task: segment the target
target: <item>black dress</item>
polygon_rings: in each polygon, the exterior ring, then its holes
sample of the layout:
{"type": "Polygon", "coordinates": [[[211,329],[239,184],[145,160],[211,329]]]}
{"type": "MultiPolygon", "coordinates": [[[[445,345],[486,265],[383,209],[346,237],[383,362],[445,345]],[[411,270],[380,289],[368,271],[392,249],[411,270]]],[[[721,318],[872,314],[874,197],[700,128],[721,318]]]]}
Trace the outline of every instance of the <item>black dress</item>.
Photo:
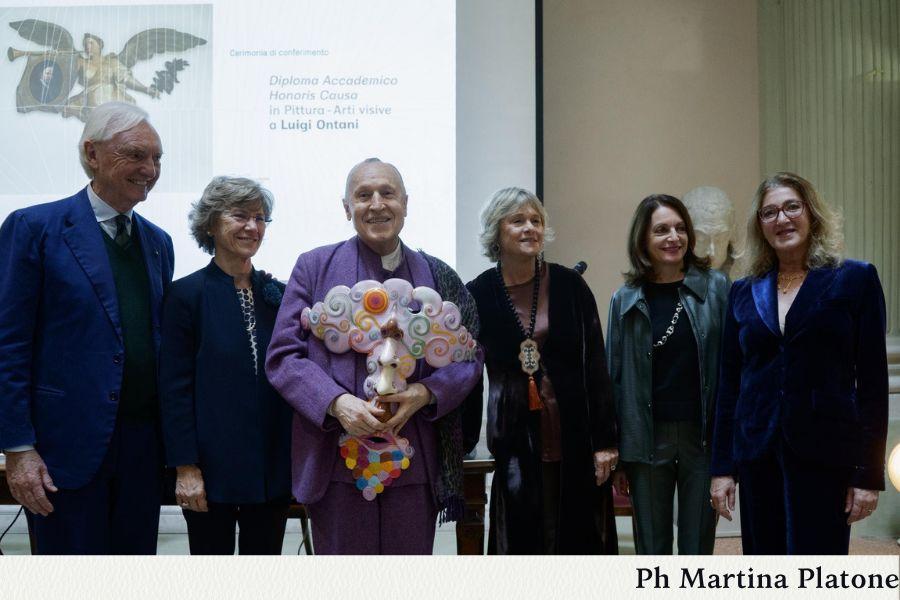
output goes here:
{"type": "MultiPolygon", "coordinates": [[[[561,445],[559,513],[556,532],[558,554],[614,554],[618,552],[610,481],[596,487],[592,453],[617,446],[616,421],[604,350],[601,325],[593,294],[579,274],[559,265],[549,263],[549,333],[542,350],[542,362],[552,380],[560,412],[561,445]]],[[[522,335],[495,270],[491,268],[467,285],[478,307],[481,329],[479,340],[485,350],[489,381],[487,442],[496,464],[491,493],[488,553],[503,554],[544,554],[540,413],[528,411],[528,377],[522,372],[518,357],[522,335]]]]}

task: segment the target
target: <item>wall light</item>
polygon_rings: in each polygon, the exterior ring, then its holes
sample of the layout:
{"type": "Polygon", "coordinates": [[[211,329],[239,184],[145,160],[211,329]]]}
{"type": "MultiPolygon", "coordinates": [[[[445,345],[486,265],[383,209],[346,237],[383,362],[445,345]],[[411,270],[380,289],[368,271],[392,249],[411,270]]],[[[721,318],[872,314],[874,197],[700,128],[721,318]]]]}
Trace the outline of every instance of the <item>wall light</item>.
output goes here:
{"type": "Polygon", "coordinates": [[[888,460],[887,468],[889,477],[896,490],[900,492],[900,444],[897,445],[892,451],[888,460]]]}
{"type": "MultiPolygon", "coordinates": [[[[892,451],[889,457],[887,465],[887,469],[890,480],[897,491],[900,492],[900,444],[897,444],[892,451]]],[[[900,537],[897,542],[900,546],[900,537]]]]}

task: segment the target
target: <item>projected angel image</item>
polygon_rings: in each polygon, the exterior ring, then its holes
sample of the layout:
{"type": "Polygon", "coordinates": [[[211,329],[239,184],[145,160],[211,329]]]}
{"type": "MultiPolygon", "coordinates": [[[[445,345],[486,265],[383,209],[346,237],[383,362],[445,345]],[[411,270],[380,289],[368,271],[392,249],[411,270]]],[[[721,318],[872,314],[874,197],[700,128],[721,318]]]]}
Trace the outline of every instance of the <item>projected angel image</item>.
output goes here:
{"type": "Polygon", "coordinates": [[[21,37],[47,48],[40,51],[24,51],[9,47],[7,53],[10,62],[26,56],[27,61],[16,95],[17,111],[41,110],[60,113],[65,117],[74,116],[84,121],[91,109],[105,102],[116,100],[136,104],[135,100],[126,90],[132,90],[157,99],[163,91],[170,95],[178,81],[177,74],[190,64],[181,58],[165,62],[164,68],[156,72],[153,82],[149,85],[142,83],[132,74],[132,68],[141,61],[148,60],[158,54],[186,51],[206,43],[205,39],[169,28],[156,28],[144,30],[131,37],[119,53],[111,52],[103,54],[104,41],[92,33],[84,33],[81,51],[75,49],[72,34],[66,29],[51,22],[34,19],[26,19],[8,23],[21,37]],[[36,73],[59,73],[60,82],[51,96],[46,92],[36,95],[36,73]],[[82,91],[69,96],[76,84],[82,85],[82,91]]]}
{"type": "MultiPolygon", "coordinates": [[[[406,379],[413,373],[418,359],[423,359],[436,369],[457,362],[475,360],[476,342],[462,325],[459,309],[451,302],[443,301],[437,292],[427,287],[412,288],[411,283],[401,279],[389,279],[383,283],[370,280],[361,281],[351,288],[342,285],[331,288],[323,301],[304,309],[301,315],[301,325],[324,343],[330,352],[341,354],[351,350],[367,354],[366,366],[368,374],[364,387],[368,400],[386,409],[383,421],[389,420],[392,410],[390,395],[404,391],[407,387],[406,379]]],[[[373,436],[355,437],[345,433],[340,439],[339,452],[347,468],[351,470],[357,487],[367,500],[372,500],[407,469],[414,452],[408,441],[392,432],[384,432],[373,436]]]]}

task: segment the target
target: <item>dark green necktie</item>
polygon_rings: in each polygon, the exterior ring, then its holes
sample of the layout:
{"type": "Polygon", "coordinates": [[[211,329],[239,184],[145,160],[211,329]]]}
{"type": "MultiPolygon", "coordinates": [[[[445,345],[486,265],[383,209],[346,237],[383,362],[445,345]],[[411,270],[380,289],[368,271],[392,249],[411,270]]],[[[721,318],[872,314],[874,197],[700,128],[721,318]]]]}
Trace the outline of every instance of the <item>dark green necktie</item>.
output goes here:
{"type": "Polygon", "coordinates": [[[114,240],[116,244],[123,248],[127,246],[130,240],[127,228],[129,219],[125,214],[120,214],[115,217],[116,227],[116,232],[114,240]]]}

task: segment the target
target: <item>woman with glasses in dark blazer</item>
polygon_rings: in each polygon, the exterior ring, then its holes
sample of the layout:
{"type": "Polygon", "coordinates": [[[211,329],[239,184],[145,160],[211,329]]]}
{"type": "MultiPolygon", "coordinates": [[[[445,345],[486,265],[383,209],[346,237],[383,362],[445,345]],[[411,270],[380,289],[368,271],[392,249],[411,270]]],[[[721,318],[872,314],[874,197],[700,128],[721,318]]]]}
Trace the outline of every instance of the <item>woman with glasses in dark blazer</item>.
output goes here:
{"type": "Polygon", "coordinates": [[[876,269],[869,263],[841,258],[842,241],[838,217],[821,201],[811,183],[796,174],[781,171],[764,180],[757,189],[748,223],[747,257],[749,276],[734,283],[725,319],[720,387],[717,401],[711,491],[713,507],[729,520],[739,486],[743,554],[848,554],[851,523],[870,516],[877,506],[879,491],[884,489],[884,463],[888,413],[885,300],[876,269]]]}
{"type": "Polygon", "coordinates": [[[290,438],[292,411],[265,378],[264,361],[284,285],[253,266],[252,259],[263,241],[272,212],[273,196],[256,182],[245,178],[215,177],[190,212],[191,234],[203,250],[214,255],[208,266],[171,284],[164,302],[159,366],[162,418],[167,464],[177,469],[176,496],[186,519],[191,554],[234,554],[236,525],[240,525],[239,554],[280,554],[290,498],[290,438]]]}
{"type": "Polygon", "coordinates": [[[723,273],[709,269],[709,262],[694,255],[695,235],[688,211],[680,200],[670,195],[652,195],[641,201],[635,212],[630,229],[628,253],[631,266],[624,285],[616,291],[610,303],[607,344],[607,355],[619,422],[620,440],[619,449],[624,471],[613,478],[619,493],[631,495],[634,511],[637,554],[673,554],[673,521],[675,493],[678,499],[678,554],[709,554],[713,552],[716,516],[709,504],[709,445],[715,393],[718,376],[721,331],[730,283],[723,273]]]}

